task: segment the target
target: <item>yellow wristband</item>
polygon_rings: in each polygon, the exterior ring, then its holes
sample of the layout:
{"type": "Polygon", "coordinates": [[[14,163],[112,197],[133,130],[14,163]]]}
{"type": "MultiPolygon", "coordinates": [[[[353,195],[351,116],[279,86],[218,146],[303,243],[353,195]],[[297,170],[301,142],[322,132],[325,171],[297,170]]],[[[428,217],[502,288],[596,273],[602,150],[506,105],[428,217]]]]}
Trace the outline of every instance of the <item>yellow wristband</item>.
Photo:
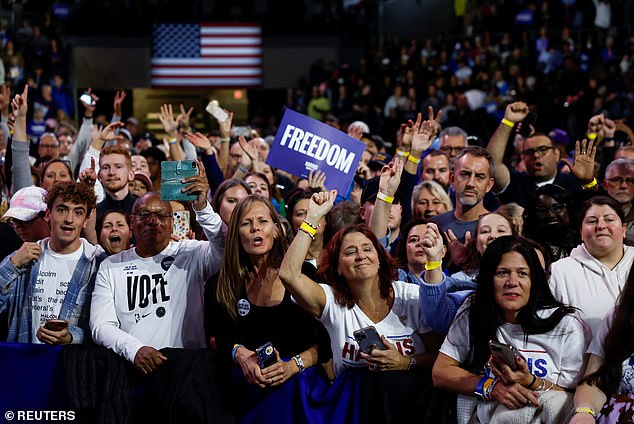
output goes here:
{"type": "Polygon", "coordinates": [[[381,192],[378,192],[377,195],[377,199],[381,200],[387,203],[392,204],[394,200],[394,197],[390,196],[387,195],[381,192]]]}
{"type": "Polygon", "coordinates": [[[314,228],[307,223],[305,222],[303,222],[299,228],[299,229],[307,234],[312,238],[314,239],[315,235],[316,235],[317,229],[314,228]]]}
{"type": "Polygon", "coordinates": [[[597,134],[595,133],[589,133],[588,135],[587,133],[587,138],[592,141],[593,141],[597,138],[597,134]]]}
{"type": "Polygon", "coordinates": [[[596,418],[596,412],[594,409],[587,407],[579,407],[575,409],[575,414],[589,414],[594,418],[596,418]]]}
{"type": "Polygon", "coordinates": [[[583,189],[589,189],[597,185],[598,183],[596,178],[593,178],[593,179],[590,183],[584,184],[582,186],[583,189]]]}
{"type": "Polygon", "coordinates": [[[407,161],[412,162],[414,164],[418,164],[420,162],[420,158],[415,158],[414,156],[410,155],[407,157],[407,161]]]}
{"type": "Polygon", "coordinates": [[[514,128],[515,125],[516,124],[511,121],[504,118],[503,120],[502,118],[501,124],[502,124],[510,128],[514,128]]]}
{"type": "Polygon", "coordinates": [[[406,151],[402,151],[398,149],[396,151],[396,155],[400,156],[404,158],[407,158],[410,154],[410,153],[406,151]]]}
{"type": "Polygon", "coordinates": [[[173,139],[169,139],[168,142],[169,145],[173,145],[173,144],[177,143],[178,140],[175,138],[171,138],[173,139]]]}
{"type": "Polygon", "coordinates": [[[430,262],[426,262],[425,266],[425,270],[429,271],[437,268],[441,267],[442,263],[443,262],[437,261],[434,261],[430,262]]]}

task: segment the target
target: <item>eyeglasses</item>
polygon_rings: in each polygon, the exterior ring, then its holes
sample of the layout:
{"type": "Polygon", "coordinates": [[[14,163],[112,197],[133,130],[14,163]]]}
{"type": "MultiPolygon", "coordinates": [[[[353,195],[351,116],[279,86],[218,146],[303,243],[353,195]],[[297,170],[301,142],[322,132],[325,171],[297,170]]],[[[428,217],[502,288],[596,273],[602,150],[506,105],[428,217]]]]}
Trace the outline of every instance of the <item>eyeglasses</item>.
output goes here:
{"type": "Polygon", "coordinates": [[[457,147],[449,146],[441,146],[439,150],[446,153],[455,152],[457,153],[464,149],[464,146],[457,147]]]}
{"type": "Polygon", "coordinates": [[[165,222],[167,220],[172,217],[172,214],[161,212],[140,211],[132,214],[142,221],[149,221],[153,217],[157,218],[157,220],[161,222],[165,222]]]}
{"type": "Polygon", "coordinates": [[[535,207],[535,211],[536,215],[546,215],[549,211],[556,214],[563,212],[566,208],[566,204],[554,204],[550,206],[539,206],[535,207]]]}
{"type": "Polygon", "coordinates": [[[628,184],[634,184],[634,178],[630,177],[624,177],[616,176],[618,177],[607,178],[607,181],[613,184],[618,185],[623,184],[621,183],[625,182],[628,184]]]}
{"type": "Polygon", "coordinates": [[[536,155],[540,157],[545,155],[548,151],[555,148],[554,146],[539,146],[541,147],[527,149],[521,152],[522,155],[527,156],[531,156],[536,155]]]}
{"type": "Polygon", "coordinates": [[[59,144],[40,144],[39,147],[44,148],[58,148],[59,146],[59,144]]]}

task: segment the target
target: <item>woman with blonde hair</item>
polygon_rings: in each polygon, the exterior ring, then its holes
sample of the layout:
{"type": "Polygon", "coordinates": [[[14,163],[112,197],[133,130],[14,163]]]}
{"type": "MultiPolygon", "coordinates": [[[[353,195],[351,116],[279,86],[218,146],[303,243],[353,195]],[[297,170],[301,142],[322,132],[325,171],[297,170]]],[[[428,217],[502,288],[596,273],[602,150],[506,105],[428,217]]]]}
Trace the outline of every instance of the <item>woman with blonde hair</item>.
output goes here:
{"type": "Polygon", "coordinates": [[[449,196],[444,190],[441,185],[433,181],[423,181],[413,188],[411,200],[412,219],[431,219],[432,217],[454,209],[453,205],[449,196]]]}

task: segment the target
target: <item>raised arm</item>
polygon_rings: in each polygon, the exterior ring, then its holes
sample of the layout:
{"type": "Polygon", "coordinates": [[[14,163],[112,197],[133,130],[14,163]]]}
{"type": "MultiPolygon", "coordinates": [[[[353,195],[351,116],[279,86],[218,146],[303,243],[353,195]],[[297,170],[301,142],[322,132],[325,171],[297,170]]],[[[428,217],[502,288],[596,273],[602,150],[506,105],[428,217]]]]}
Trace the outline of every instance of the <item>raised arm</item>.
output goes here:
{"type": "Polygon", "coordinates": [[[167,135],[167,142],[171,159],[177,161],[184,160],[185,154],[179,143],[180,141],[180,135],[178,131],[178,125],[176,120],[173,115],[173,109],[171,104],[165,104],[160,107],[159,118],[167,135]]]}
{"type": "Polygon", "coordinates": [[[310,200],[306,218],[289,247],[280,266],[279,277],[283,284],[291,293],[299,305],[316,317],[320,317],[326,303],[326,296],[322,288],[312,280],[301,273],[302,265],[314,236],[315,229],[319,224],[322,218],[331,210],[337,195],[336,189],[329,192],[314,193],[310,200]]]}
{"type": "Polygon", "coordinates": [[[487,147],[487,151],[493,156],[494,166],[493,177],[495,181],[494,191],[498,192],[502,191],[508,186],[510,179],[510,171],[503,161],[507,143],[515,125],[520,122],[528,115],[529,111],[528,106],[523,102],[516,102],[508,105],[505,110],[504,118],[489,141],[487,147]]]}
{"type": "Polygon", "coordinates": [[[26,120],[28,109],[28,85],[26,85],[22,94],[16,94],[12,102],[13,114],[15,118],[14,131],[12,142],[13,165],[12,192],[14,193],[22,188],[33,185],[33,181],[31,177],[29,157],[29,147],[26,126],[27,128],[26,120]]]}
{"type": "Polygon", "coordinates": [[[382,168],[379,183],[379,189],[370,220],[370,228],[378,239],[385,237],[387,233],[387,228],[389,215],[394,197],[398,188],[403,168],[403,163],[402,159],[395,157],[392,162],[382,168]]]}

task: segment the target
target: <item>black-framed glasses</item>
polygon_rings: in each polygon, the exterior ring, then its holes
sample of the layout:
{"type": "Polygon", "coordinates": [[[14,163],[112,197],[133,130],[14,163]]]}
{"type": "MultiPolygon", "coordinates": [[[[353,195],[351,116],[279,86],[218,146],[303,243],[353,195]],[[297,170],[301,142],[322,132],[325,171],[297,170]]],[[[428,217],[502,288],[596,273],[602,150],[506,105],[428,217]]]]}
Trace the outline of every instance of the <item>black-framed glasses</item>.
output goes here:
{"type": "Polygon", "coordinates": [[[566,204],[552,204],[554,205],[546,206],[539,206],[535,207],[535,211],[536,215],[540,215],[542,216],[546,215],[549,211],[553,213],[558,214],[562,212],[566,209],[566,204]]]}
{"type": "Polygon", "coordinates": [[[541,146],[536,148],[531,148],[521,151],[522,155],[527,156],[531,156],[536,155],[540,157],[545,155],[548,151],[555,148],[554,146],[541,146]]]}
{"type": "Polygon", "coordinates": [[[164,222],[170,218],[172,218],[172,214],[161,212],[140,211],[138,212],[132,214],[132,215],[137,217],[139,220],[143,221],[147,221],[151,220],[151,218],[155,217],[158,221],[163,222],[164,222]]]}
{"type": "Polygon", "coordinates": [[[607,181],[613,184],[618,185],[622,184],[624,182],[628,183],[626,184],[634,185],[634,178],[630,177],[626,177],[616,176],[617,177],[606,178],[607,181]]]}

